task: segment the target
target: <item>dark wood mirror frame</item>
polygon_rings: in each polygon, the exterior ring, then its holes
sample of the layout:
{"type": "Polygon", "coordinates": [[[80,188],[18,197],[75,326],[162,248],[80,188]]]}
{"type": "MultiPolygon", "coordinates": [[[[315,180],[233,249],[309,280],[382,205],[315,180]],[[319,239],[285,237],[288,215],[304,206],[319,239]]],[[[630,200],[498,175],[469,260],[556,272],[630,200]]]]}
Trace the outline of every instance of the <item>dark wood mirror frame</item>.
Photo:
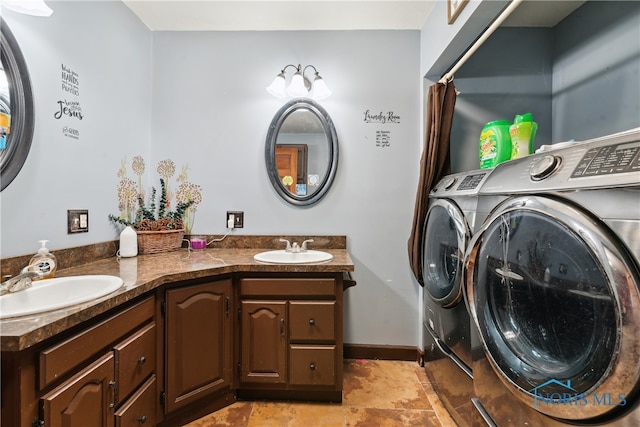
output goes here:
{"type": "Polygon", "coordinates": [[[326,111],[315,101],[305,98],[297,98],[289,102],[279,109],[272,121],[268,131],[265,150],[265,159],[269,178],[276,192],[286,201],[297,206],[309,206],[316,203],[325,196],[332,184],[336,174],[338,163],[338,139],[334,124],[326,111]],[[307,110],[315,115],[321,124],[326,137],[329,150],[328,168],[320,180],[318,187],[312,194],[304,195],[297,195],[281,182],[276,160],[276,149],[281,146],[277,142],[278,136],[284,122],[290,115],[299,110],[307,110]]]}
{"type": "Polygon", "coordinates": [[[4,190],[15,178],[26,161],[31,145],[34,127],[34,110],[32,89],[27,66],[19,46],[16,40],[5,21],[0,18],[0,47],[2,64],[8,82],[10,93],[9,103],[11,112],[11,121],[10,132],[7,137],[6,148],[0,152],[0,191],[4,190]]]}

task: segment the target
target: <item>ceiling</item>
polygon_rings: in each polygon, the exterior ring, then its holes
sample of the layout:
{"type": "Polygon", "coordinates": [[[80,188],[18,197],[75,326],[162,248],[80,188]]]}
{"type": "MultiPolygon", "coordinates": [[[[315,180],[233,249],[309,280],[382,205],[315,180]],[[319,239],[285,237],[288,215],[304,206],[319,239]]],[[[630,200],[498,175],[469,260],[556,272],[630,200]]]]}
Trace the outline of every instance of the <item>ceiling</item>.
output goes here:
{"type": "MultiPolygon", "coordinates": [[[[445,0],[268,0],[122,0],[141,20],[151,31],[233,31],[308,30],[417,30],[421,29],[426,19],[433,10],[436,2],[445,0]]],[[[553,27],[571,12],[581,5],[585,1],[553,1],[525,0],[515,11],[503,25],[508,26],[553,27]]]]}

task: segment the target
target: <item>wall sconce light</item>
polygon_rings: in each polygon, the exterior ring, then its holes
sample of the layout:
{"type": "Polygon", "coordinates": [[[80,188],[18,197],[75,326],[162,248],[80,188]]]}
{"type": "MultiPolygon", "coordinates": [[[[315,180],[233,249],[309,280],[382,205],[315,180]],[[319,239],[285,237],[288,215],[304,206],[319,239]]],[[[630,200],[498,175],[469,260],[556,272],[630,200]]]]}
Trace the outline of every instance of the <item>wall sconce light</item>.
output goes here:
{"type": "Polygon", "coordinates": [[[266,89],[269,93],[278,98],[284,98],[288,96],[294,98],[307,96],[315,100],[319,100],[324,99],[330,96],[331,92],[326,85],[316,68],[312,65],[308,65],[303,68],[300,64],[296,66],[291,63],[283,68],[270,85],[266,89]],[[288,87],[286,85],[285,71],[290,67],[294,67],[296,70],[288,87]],[[312,68],[315,73],[312,83],[304,74],[308,68],[312,68]]]}
{"type": "Polygon", "coordinates": [[[53,12],[53,10],[47,6],[44,0],[1,0],[1,7],[19,13],[28,15],[35,16],[49,17],[53,12]]]}

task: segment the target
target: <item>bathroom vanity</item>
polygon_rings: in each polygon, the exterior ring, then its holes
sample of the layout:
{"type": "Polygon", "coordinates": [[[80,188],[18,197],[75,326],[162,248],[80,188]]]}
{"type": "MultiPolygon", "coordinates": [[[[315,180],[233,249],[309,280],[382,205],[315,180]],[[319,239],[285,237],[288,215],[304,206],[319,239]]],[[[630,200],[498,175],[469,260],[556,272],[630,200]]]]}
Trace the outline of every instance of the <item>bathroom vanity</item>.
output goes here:
{"type": "Polygon", "coordinates": [[[266,398],[278,397],[290,399],[300,397],[338,402],[342,402],[342,283],[339,276],[327,273],[310,275],[277,275],[268,277],[257,275],[242,275],[239,280],[239,325],[238,392],[241,397],[266,398]]]}
{"type": "Polygon", "coordinates": [[[122,275],[126,282],[123,288],[95,302],[64,310],[2,321],[2,424],[23,427],[76,425],[108,426],[153,425],[180,425],[244,398],[292,399],[342,401],[342,364],[343,290],[355,283],[344,276],[354,269],[346,249],[325,249],[335,256],[330,262],[304,265],[263,264],[253,260],[254,249],[209,249],[190,253],[185,250],[137,257],[135,271],[125,271],[114,257],[59,271],[63,275],[98,274],[122,275]]]}

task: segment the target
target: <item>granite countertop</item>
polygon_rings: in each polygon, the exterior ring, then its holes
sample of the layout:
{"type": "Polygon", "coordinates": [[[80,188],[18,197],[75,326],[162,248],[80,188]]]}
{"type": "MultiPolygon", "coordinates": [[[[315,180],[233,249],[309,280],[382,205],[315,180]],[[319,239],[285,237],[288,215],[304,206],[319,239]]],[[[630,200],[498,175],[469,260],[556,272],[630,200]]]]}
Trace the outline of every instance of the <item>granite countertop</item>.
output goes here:
{"type": "Polygon", "coordinates": [[[313,264],[267,264],[255,261],[252,256],[267,249],[219,248],[194,251],[183,249],[159,254],[141,255],[131,258],[122,258],[110,257],[59,270],[55,277],[60,277],[93,274],[114,275],[122,278],[125,284],[118,290],[97,300],[63,309],[40,314],[0,320],[1,351],[19,351],[30,347],[119,305],[167,283],[239,272],[245,273],[260,272],[270,273],[287,272],[354,272],[354,265],[346,249],[321,249],[332,254],[334,258],[328,262],[313,264]]]}

